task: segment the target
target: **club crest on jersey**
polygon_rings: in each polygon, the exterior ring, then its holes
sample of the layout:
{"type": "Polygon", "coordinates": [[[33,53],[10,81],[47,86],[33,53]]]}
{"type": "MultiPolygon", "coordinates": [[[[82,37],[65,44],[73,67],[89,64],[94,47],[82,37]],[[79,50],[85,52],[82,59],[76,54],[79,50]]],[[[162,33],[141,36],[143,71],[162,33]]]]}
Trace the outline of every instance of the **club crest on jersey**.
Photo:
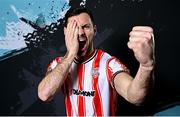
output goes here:
{"type": "Polygon", "coordinates": [[[97,68],[93,68],[92,71],[92,76],[93,78],[97,78],[99,75],[99,69],[97,68]]]}

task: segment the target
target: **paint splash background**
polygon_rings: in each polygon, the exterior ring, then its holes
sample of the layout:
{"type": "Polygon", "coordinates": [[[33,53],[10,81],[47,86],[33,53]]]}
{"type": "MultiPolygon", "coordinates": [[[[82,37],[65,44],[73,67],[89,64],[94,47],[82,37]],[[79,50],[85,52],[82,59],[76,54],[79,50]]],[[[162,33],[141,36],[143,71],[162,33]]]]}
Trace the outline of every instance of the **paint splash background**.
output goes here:
{"type": "Polygon", "coordinates": [[[46,0],[42,1],[36,0],[20,0],[22,1],[14,0],[1,0],[0,3],[0,9],[1,7],[0,16],[0,55],[1,59],[5,59],[5,57],[10,57],[11,55],[10,56],[6,56],[7,55],[11,53],[15,53],[13,55],[15,55],[27,50],[27,44],[25,43],[24,36],[36,30],[35,26],[41,28],[46,27],[44,26],[49,25],[54,22],[57,22],[57,20],[63,18],[66,11],[69,7],[69,1],[63,0],[46,0]],[[22,18],[27,20],[27,22],[23,22],[22,18]]]}

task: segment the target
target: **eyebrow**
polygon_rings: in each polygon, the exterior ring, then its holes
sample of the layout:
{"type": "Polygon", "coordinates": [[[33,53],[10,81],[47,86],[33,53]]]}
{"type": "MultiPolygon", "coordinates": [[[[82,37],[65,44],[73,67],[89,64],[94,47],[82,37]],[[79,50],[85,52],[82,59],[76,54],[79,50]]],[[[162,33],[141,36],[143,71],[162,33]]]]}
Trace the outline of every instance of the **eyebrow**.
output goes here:
{"type": "Polygon", "coordinates": [[[91,24],[89,23],[81,26],[82,28],[83,26],[83,28],[87,26],[91,26],[91,24]]]}

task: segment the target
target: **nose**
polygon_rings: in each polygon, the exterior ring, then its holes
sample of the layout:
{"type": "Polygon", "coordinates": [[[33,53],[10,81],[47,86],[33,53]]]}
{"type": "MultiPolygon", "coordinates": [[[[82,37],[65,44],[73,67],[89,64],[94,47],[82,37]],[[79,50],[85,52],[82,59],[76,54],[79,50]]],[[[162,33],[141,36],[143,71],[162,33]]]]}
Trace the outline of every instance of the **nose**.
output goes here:
{"type": "Polygon", "coordinates": [[[80,36],[85,34],[83,27],[80,26],[79,29],[78,33],[79,35],[80,36]]]}

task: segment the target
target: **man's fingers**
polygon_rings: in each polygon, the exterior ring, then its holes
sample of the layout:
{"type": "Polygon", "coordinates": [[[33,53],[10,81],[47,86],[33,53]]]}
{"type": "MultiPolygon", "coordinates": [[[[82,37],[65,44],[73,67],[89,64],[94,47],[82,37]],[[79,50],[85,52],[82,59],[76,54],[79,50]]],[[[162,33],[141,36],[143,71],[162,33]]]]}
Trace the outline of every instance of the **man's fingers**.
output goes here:
{"type": "Polygon", "coordinates": [[[72,32],[73,32],[75,27],[77,24],[75,20],[71,20],[71,22],[70,20],[67,26],[68,33],[69,31],[72,32]]]}
{"type": "Polygon", "coordinates": [[[78,32],[79,30],[77,26],[77,25],[76,25],[74,33],[75,38],[79,37],[78,36],[78,32]]]}
{"type": "Polygon", "coordinates": [[[72,21],[69,21],[67,25],[67,29],[70,30],[72,27],[72,21]]]}
{"type": "Polygon", "coordinates": [[[129,36],[129,41],[132,42],[138,42],[145,43],[149,43],[149,41],[155,41],[151,39],[153,39],[153,29],[151,27],[145,26],[135,26],[129,34],[130,38],[129,36]]]}
{"type": "Polygon", "coordinates": [[[146,38],[151,39],[152,35],[152,33],[144,31],[132,31],[128,34],[132,37],[142,37],[146,38]]]}
{"type": "Polygon", "coordinates": [[[134,26],[132,30],[137,31],[144,31],[148,32],[153,33],[153,29],[151,27],[147,26],[135,26],[135,28],[134,26]]]}
{"type": "Polygon", "coordinates": [[[77,27],[77,24],[74,20],[72,23],[72,28],[70,29],[72,34],[74,35],[75,33],[75,31],[77,27]]]}
{"type": "Polygon", "coordinates": [[[67,26],[67,32],[66,30],[68,38],[72,39],[75,34],[75,30],[77,33],[76,29],[77,31],[76,27],[77,29],[77,22],[74,20],[71,21],[70,20],[67,26]]]}
{"type": "Polygon", "coordinates": [[[130,40],[127,44],[129,48],[133,50],[133,49],[137,47],[138,42],[130,42],[130,40]]]}
{"type": "Polygon", "coordinates": [[[74,20],[72,24],[72,29],[75,29],[77,26],[77,22],[74,20]]]}
{"type": "Polygon", "coordinates": [[[129,41],[132,42],[142,42],[146,41],[146,38],[144,37],[135,37],[131,36],[130,38],[129,36],[129,41]]]}

